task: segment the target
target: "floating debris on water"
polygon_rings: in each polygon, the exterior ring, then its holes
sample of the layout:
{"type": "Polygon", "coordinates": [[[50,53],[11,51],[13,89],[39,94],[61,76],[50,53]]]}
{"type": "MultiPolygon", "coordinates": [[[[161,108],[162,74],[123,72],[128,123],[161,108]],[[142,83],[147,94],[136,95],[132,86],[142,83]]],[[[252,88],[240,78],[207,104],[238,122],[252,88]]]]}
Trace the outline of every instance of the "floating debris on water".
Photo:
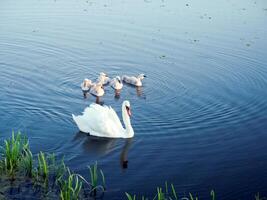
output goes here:
{"type": "Polygon", "coordinates": [[[166,55],[163,55],[159,56],[160,59],[162,59],[166,58],[166,55]]]}
{"type": "Polygon", "coordinates": [[[247,42],[246,46],[249,47],[252,45],[248,43],[247,42]]]}
{"type": "Polygon", "coordinates": [[[186,6],[189,6],[189,4],[186,4],[186,6]]]}

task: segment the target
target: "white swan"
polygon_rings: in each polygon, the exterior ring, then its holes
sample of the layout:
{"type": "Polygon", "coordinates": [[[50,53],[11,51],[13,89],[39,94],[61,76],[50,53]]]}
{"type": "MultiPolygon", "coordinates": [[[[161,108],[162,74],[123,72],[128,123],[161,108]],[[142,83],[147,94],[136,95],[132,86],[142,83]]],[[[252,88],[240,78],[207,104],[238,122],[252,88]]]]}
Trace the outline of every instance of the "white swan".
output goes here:
{"type": "Polygon", "coordinates": [[[90,88],[92,84],[92,81],[86,78],[85,78],[83,82],[81,83],[81,87],[82,91],[86,92],[89,91],[90,88]]]}
{"type": "Polygon", "coordinates": [[[132,138],[134,135],[134,131],[131,125],[130,118],[131,114],[130,105],[130,101],[124,101],[122,105],[122,116],[125,127],[125,130],[123,127],[117,114],[111,107],[103,106],[96,104],[92,104],[84,110],[83,115],[76,116],[72,115],[73,119],[77,125],[80,131],[87,133],[91,135],[99,137],[116,138],[132,138]]]}
{"type": "Polygon", "coordinates": [[[89,92],[93,95],[99,97],[103,96],[105,92],[103,88],[103,87],[102,83],[93,83],[91,86],[91,87],[89,92]]]}
{"type": "Polygon", "coordinates": [[[97,80],[98,83],[102,83],[104,85],[108,84],[110,80],[110,79],[107,74],[106,74],[103,72],[102,71],[99,75],[99,76],[97,80]]]}
{"type": "Polygon", "coordinates": [[[110,81],[110,84],[113,89],[117,90],[121,90],[123,86],[123,84],[120,77],[118,76],[115,77],[115,78],[110,81]]]}
{"type": "Polygon", "coordinates": [[[129,84],[131,84],[137,86],[142,86],[142,81],[146,76],[143,74],[138,75],[137,77],[133,76],[128,76],[124,75],[122,78],[122,80],[129,84]]]}

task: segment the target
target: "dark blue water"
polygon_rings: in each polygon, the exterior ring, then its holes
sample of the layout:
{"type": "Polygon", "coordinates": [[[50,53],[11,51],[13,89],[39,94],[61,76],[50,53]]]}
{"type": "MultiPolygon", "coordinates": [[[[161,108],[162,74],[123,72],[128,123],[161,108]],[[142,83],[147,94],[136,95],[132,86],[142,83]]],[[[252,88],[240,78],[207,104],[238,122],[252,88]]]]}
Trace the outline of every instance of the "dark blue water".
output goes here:
{"type": "Polygon", "coordinates": [[[125,199],[124,192],[150,195],[156,191],[156,186],[163,185],[165,181],[173,182],[180,196],[189,192],[196,194],[203,199],[208,197],[211,189],[215,190],[219,199],[253,199],[257,192],[267,195],[267,65],[267,2],[263,0],[243,1],[239,0],[197,1],[166,1],[131,1],[117,0],[111,1],[51,0],[37,1],[39,0],[12,1],[2,0],[0,4],[0,135],[1,142],[10,136],[12,130],[20,130],[28,135],[32,149],[35,154],[39,151],[54,152],[60,157],[64,155],[67,165],[85,176],[90,176],[86,165],[93,164],[96,159],[106,175],[108,190],[104,197],[109,200],[125,199]],[[131,103],[133,115],[132,122],[136,136],[130,140],[117,139],[111,140],[92,138],[80,133],[71,118],[71,113],[80,114],[85,107],[96,100],[92,95],[84,100],[80,87],[81,81],[86,77],[93,79],[102,71],[107,72],[111,77],[126,74],[132,75],[144,73],[148,76],[140,90],[125,85],[119,99],[115,98],[113,88],[105,87],[106,95],[99,101],[113,107],[120,116],[122,100],[128,99],[131,103]],[[122,160],[129,160],[128,169],[123,169],[121,165],[122,160]]]}

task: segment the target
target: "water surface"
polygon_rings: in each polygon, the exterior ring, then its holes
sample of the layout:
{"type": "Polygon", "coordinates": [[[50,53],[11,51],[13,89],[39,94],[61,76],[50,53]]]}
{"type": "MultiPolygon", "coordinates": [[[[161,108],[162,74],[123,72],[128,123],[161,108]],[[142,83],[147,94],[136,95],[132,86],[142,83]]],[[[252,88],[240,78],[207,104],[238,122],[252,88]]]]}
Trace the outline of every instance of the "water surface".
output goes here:
{"type": "Polygon", "coordinates": [[[60,157],[64,155],[67,164],[74,170],[89,177],[87,165],[92,164],[97,160],[106,175],[108,190],[104,199],[124,199],[124,192],[152,195],[155,191],[156,186],[163,185],[164,181],[173,182],[180,196],[189,192],[196,194],[203,198],[208,198],[210,189],[214,189],[219,199],[252,199],[258,191],[266,194],[267,178],[267,141],[267,66],[267,38],[267,4],[264,0],[250,1],[232,0],[204,1],[152,1],[117,1],[45,0],[5,1],[0,2],[0,120],[0,137],[1,141],[9,137],[12,130],[20,130],[28,135],[33,152],[43,151],[54,152],[60,157]],[[79,86],[84,77],[95,79],[100,71],[106,72],[112,77],[125,74],[133,75],[143,73],[148,76],[140,90],[126,85],[121,92],[120,98],[116,98],[112,88],[106,87],[106,95],[99,100],[104,104],[112,106],[120,116],[121,103],[127,98],[131,103],[133,113],[132,122],[136,136],[130,140],[114,139],[110,140],[93,138],[79,132],[72,119],[71,114],[80,114],[84,108],[96,100],[92,95],[84,99],[79,86]],[[129,160],[127,170],[122,167],[122,160],[129,160]]]}

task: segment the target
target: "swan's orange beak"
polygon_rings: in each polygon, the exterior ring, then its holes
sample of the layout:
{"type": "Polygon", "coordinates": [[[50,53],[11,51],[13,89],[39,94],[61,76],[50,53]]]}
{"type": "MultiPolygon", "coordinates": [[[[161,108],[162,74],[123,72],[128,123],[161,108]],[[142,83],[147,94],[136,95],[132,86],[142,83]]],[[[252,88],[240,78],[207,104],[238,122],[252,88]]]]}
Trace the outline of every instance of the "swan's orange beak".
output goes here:
{"type": "Polygon", "coordinates": [[[131,111],[130,107],[126,106],[127,114],[128,112],[129,117],[131,117],[132,113],[131,115],[131,111]]]}

